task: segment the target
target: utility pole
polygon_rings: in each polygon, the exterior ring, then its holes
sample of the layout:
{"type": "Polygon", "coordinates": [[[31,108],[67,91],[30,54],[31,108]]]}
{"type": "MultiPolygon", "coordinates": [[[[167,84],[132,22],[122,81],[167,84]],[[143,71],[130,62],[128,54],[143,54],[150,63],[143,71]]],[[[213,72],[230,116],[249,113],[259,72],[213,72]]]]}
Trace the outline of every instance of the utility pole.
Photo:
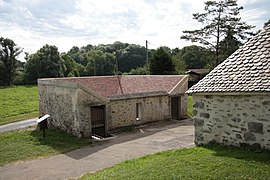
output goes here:
{"type": "Polygon", "coordinates": [[[149,62],[148,57],[148,41],[146,39],[146,65],[148,65],[148,60],[149,62]]]}
{"type": "Polygon", "coordinates": [[[118,50],[116,50],[115,54],[116,58],[115,56],[116,61],[115,68],[115,75],[118,76],[118,50]]]}
{"type": "Polygon", "coordinates": [[[94,57],[94,76],[96,76],[96,61],[94,57]]]}

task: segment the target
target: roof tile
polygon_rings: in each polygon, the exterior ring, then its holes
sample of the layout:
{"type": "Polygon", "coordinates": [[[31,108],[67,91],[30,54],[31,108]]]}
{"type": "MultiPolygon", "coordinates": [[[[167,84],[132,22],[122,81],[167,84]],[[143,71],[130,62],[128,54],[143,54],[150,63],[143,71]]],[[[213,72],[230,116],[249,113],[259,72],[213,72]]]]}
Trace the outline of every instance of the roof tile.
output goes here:
{"type": "Polygon", "coordinates": [[[157,92],[165,92],[169,93],[185,76],[177,75],[144,75],[140,76],[97,76],[77,78],[58,78],[54,80],[57,80],[73,82],[77,82],[93,90],[97,93],[104,97],[109,97],[126,94],[144,93],[157,92]]]}

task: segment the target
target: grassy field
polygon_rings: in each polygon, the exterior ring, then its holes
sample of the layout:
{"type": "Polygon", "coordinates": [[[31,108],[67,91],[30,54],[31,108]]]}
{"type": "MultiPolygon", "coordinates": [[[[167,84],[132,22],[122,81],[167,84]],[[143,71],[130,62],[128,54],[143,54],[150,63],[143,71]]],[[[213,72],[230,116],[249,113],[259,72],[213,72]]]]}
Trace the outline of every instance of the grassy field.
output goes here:
{"type": "Polygon", "coordinates": [[[256,152],[245,149],[230,148],[226,147],[215,146],[207,148],[198,147],[187,149],[167,151],[133,160],[125,161],[110,168],[97,172],[94,174],[87,174],[80,179],[156,179],[238,179],[269,179],[270,175],[270,151],[260,152],[256,152]]]}
{"type": "Polygon", "coordinates": [[[43,133],[40,131],[33,131],[27,130],[13,131],[2,133],[0,133],[0,166],[4,165],[8,163],[20,160],[27,160],[34,159],[40,157],[44,157],[52,155],[64,153],[81,147],[90,144],[88,139],[80,139],[63,132],[57,130],[49,129],[46,132],[46,136],[47,137],[43,138],[43,133]]]}
{"type": "MultiPolygon", "coordinates": [[[[38,87],[36,86],[14,86],[12,87],[0,87],[0,125],[6,124],[12,122],[18,121],[35,117],[39,116],[38,115],[38,87]]],[[[193,96],[189,96],[188,99],[188,114],[189,116],[193,116],[192,97],[193,96]]]]}
{"type": "Polygon", "coordinates": [[[13,87],[0,87],[0,125],[12,122],[30,118],[37,117],[38,115],[38,90],[37,86],[15,86],[13,87]]]}

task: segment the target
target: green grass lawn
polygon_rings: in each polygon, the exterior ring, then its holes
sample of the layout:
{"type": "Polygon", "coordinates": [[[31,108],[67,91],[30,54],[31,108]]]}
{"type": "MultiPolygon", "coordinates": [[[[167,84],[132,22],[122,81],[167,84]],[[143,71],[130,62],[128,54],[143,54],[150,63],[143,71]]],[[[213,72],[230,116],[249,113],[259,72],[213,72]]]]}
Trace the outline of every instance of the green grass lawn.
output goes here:
{"type": "Polygon", "coordinates": [[[2,133],[0,133],[0,166],[4,165],[8,163],[20,160],[27,160],[34,159],[40,157],[44,157],[52,155],[64,153],[81,147],[90,144],[88,139],[80,139],[76,137],[70,135],[64,132],[58,131],[59,130],[48,129],[46,132],[46,136],[44,139],[42,131],[33,131],[27,130],[13,131],[2,133]]]}
{"type": "Polygon", "coordinates": [[[36,86],[13,86],[11,87],[0,87],[0,125],[12,122],[30,118],[37,117],[38,115],[38,87],[36,86]]]}
{"type": "Polygon", "coordinates": [[[97,172],[93,174],[87,174],[80,179],[154,179],[238,179],[270,179],[270,151],[260,152],[256,152],[245,149],[229,148],[227,147],[215,146],[210,148],[197,147],[189,149],[175,150],[167,151],[143,157],[138,159],[125,161],[112,167],[97,172]]]}
{"type": "Polygon", "coordinates": [[[188,96],[188,105],[187,114],[192,117],[193,115],[193,97],[192,96],[188,96]]]}

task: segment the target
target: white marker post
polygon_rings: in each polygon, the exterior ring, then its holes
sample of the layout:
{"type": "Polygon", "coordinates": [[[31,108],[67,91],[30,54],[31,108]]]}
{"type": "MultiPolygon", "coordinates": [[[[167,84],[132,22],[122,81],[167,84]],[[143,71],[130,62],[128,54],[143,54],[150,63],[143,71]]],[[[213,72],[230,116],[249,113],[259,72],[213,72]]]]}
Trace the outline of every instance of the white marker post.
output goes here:
{"type": "Polygon", "coordinates": [[[36,120],[40,128],[40,130],[43,130],[43,136],[45,139],[45,129],[49,128],[47,126],[47,119],[51,116],[48,114],[45,115],[36,120]]]}

